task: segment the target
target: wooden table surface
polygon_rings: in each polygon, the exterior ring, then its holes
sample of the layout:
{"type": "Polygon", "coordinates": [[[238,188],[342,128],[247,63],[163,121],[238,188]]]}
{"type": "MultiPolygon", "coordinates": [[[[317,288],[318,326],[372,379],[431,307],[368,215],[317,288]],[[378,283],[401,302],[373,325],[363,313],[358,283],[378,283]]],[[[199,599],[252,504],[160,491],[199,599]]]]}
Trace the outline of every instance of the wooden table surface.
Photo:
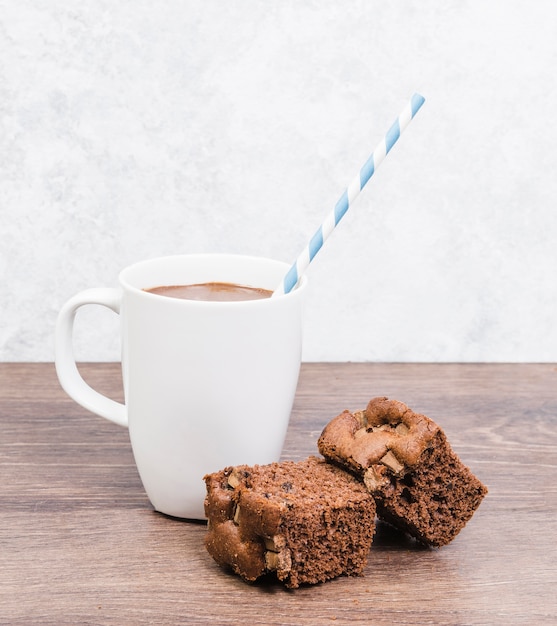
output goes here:
{"type": "MultiPolygon", "coordinates": [[[[491,490],[473,518],[452,544],[438,550],[421,548],[383,525],[378,528],[364,577],[345,578],[291,591],[274,582],[249,584],[219,568],[204,550],[205,524],[173,520],[151,510],[134,465],[127,431],[85,411],[68,398],[59,387],[52,364],[0,364],[0,624],[212,624],[320,624],[382,625],[405,624],[557,624],[557,365],[546,364],[304,364],[283,456],[296,461],[316,452],[316,441],[325,423],[344,408],[359,410],[375,395],[388,395],[433,418],[443,427],[456,453],[491,490]]],[[[83,364],[84,377],[101,390],[121,400],[121,380],[117,364],[83,364]]]]}

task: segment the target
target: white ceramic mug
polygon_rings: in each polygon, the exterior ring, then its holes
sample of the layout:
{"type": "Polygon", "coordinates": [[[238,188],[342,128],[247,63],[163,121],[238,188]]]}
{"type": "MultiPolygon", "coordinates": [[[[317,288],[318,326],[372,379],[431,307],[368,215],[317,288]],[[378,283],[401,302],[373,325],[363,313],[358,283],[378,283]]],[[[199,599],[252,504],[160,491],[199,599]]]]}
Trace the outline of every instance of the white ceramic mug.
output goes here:
{"type": "Polygon", "coordinates": [[[56,370],[63,389],[78,403],[89,410],[121,425],[128,426],[134,456],[144,488],[155,509],[171,516],[204,520],[203,504],[205,493],[204,475],[237,464],[265,464],[278,460],[282,450],[296,389],[301,359],[303,303],[306,279],[302,278],[297,288],[288,294],[266,299],[234,302],[194,301],[161,296],[144,291],[155,286],[221,282],[233,283],[274,290],[289,268],[287,264],[269,259],[234,255],[207,254],[164,257],[138,263],[123,270],[119,277],[120,288],[89,289],[71,298],[60,311],[56,331],[56,370]],[[125,405],[108,398],[91,388],[78,373],[72,347],[73,321],[78,308],[90,304],[103,305],[121,315],[122,365],[125,405]]]}

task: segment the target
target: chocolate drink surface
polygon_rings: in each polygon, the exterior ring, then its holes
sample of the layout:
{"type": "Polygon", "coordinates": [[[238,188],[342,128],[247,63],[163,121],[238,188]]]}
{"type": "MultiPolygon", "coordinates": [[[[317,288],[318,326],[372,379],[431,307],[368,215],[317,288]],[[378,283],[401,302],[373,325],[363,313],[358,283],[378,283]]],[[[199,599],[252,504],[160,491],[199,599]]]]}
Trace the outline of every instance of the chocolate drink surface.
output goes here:
{"type": "Polygon", "coordinates": [[[272,295],[272,291],[260,288],[245,286],[231,283],[215,282],[197,284],[161,286],[145,289],[147,292],[159,295],[181,299],[191,300],[212,301],[242,301],[263,299],[268,298],[272,295]]]}

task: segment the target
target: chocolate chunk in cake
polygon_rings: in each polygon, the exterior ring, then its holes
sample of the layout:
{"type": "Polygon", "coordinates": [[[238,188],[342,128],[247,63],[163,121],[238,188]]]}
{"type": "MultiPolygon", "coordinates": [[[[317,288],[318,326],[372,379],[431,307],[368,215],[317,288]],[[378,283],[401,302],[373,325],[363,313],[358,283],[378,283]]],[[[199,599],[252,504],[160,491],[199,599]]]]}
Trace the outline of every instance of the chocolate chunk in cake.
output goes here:
{"type": "Polygon", "coordinates": [[[372,399],[365,410],[353,413],[345,411],[332,420],[324,429],[318,441],[318,448],[325,458],[359,476],[375,499],[379,518],[391,523],[428,545],[439,546],[449,543],[461,530],[472,516],[488,490],[462,462],[450,446],[442,429],[426,416],[415,413],[401,402],[382,397],[372,399]]]}
{"type": "Polygon", "coordinates": [[[253,581],[267,573],[272,572],[291,589],[305,583],[318,583],[342,575],[360,575],[365,567],[375,528],[375,503],[361,482],[346,472],[314,456],[299,462],[287,461],[265,465],[229,467],[221,471],[205,476],[207,491],[205,510],[208,521],[208,531],[205,543],[207,549],[216,562],[223,566],[228,566],[247,581],[253,581]]]}

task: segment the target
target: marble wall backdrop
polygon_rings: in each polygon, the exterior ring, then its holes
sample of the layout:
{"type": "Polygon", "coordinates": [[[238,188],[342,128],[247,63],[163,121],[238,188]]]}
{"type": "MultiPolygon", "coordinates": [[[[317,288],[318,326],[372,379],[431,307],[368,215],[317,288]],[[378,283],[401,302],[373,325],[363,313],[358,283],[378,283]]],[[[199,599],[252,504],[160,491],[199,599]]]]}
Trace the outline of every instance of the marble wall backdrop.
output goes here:
{"type": "MultiPolygon", "coordinates": [[[[457,1],[299,0],[0,0],[0,360],[52,360],[54,320],[62,303],[77,291],[94,286],[113,286],[120,268],[141,259],[166,254],[213,251],[255,254],[293,260],[415,90],[423,94],[427,102],[310,268],[304,359],[338,361],[557,361],[557,36],[557,4],[552,0],[461,0],[457,1]]],[[[117,316],[105,310],[88,310],[78,315],[75,344],[79,360],[118,360],[117,316]]]]}

